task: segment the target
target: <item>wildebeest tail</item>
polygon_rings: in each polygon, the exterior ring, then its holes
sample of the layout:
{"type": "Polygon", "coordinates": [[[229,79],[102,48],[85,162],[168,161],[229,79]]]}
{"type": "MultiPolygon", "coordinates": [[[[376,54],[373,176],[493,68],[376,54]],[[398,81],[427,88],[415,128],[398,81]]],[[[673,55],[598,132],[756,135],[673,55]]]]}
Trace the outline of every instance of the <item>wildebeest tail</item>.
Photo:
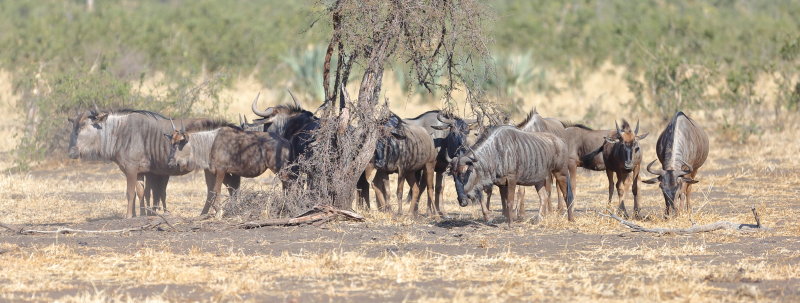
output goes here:
{"type": "Polygon", "coordinates": [[[593,163],[593,159],[599,154],[602,153],[603,149],[603,145],[602,145],[594,151],[591,152],[587,154],[581,156],[580,159],[581,163],[593,163]]]}

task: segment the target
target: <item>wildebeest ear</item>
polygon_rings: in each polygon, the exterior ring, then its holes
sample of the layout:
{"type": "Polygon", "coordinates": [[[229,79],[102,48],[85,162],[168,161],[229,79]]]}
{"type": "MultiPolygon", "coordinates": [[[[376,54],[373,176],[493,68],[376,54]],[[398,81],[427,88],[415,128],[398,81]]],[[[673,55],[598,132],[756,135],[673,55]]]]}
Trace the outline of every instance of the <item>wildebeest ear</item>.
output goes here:
{"type": "Polygon", "coordinates": [[[391,131],[391,135],[395,137],[396,138],[401,140],[406,139],[406,136],[403,134],[399,132],[391,131]]]}
{"type": "Polygon", "coordinates": [[[164,133],[163,134],[167,139],[171,141],[172,139],[172,134],[164,133]]]}
{"type": "Polygon", "coordinates": [[[615,138],[605,137],[604,136],[605,141],[609,143],[616,143],[617,140],[615,138]]]}
{"type": "Polygon", "coordinates": [[[645,138],[650,134],[648,133],[644,133],[644,134],[636,136],[637,140],[641,140],[645,138]]]}
{"type": "Polygon", "coordinates": [[[644,180],[642,180],[643,183],[650,184],[654,184],[658,182],[659,182],[659,177],[655,177],[650,179],[644,180]]]}
{"type": "Polygon", "coordinates": [[[436,130],[444,131],[445,130],[449,130],[450,128],[450,126],[448,125],[434,125],[430,127],[436,130]]]}
{"type": "Polygon", "coordinates": [[[696,180],[690,178],[682,177],[683,181],[689,184],[694,184],[699,182],[700,181],[696,180]]]}

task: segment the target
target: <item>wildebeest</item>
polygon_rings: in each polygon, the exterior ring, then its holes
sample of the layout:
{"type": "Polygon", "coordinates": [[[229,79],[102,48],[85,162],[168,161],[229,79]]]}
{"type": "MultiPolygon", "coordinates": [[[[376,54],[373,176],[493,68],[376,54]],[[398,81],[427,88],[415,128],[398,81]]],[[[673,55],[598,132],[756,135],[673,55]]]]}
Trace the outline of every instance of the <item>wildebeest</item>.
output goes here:
{"type": "MultiPolygon", "coordinates": [[[[433,141],[436,152],[435,181],[434,189],[435,195],[434,208],[441,211],[442,180],[451,160],[465,151],[467,139],[472,125],[477,125],[472,121],[467,121],[449,113],[444,113],[439,110],[432,110],[419,115],[414,118],[402,119],[406,124],[419,126],[426,129],[433,141]]],[[[421,188],[424,191],[426,187],[424,183],[426,178],[420,178],[421,188]]],[[[411,196],[411,192],[409,192],[409,199],[411,196]]]]}
{"type": "MultiPolygon", "coordinates": [[[[563,140],[566,140],[566,131],[563,123],[557,119],[553,118],[545,118],[541,116],[535,108],[534,108],[522,122],[516,125],[518,129],[529,132],[543,132],[550,133],[555,135],[563,140]]],[[[570,175],[573,180],[571,183],[574,187],[574,180],[576,173],[575,163],[577,163],[578,156],[573,150],[572,146],[567,143],[567,147],[570,153],[567,162],[570,175]]],[[[517,192],[518,208],[519,213],[517,215],[520,217],[524,217],[524,199],[525,191],[523,187],[520,187],[517,192]]],[[[548,209],[552,209],[552,206],[548,204],[548,209]]],[[[566,195],[566,192],[561,192],[561,195],[566,195]]],[[[487,210],[488,208],[488,198],[487,200],[487,210]]],[[[560,201],[560,195],[557,199],[560,201]]],[[[551,203],[548,198],[548,203],[551,203]]],[[[560,204],[558,209],[561,209],[560,204]]]]}
{"type": "Polygon", "coordinates": [[[219,195],[223,183],[227,180],[233,190],[237,188],[241,177],[253,178],[259,176],[268,169],[278,174],[285,163],[289,150],[289,142],[273,133],[255,132],[245,131],[231,124],[223,123],[208,124],[203,128],[194,128],[192,132],[188,132],[184,129],[175,129],[168,137],[171,143],[170,164],[183,169],[194,169],[201,168],[206,169],[206,178],[208,190],[207,198],[201,214],[206,214],[213,205],[218,216],[223,215],[218,204],[219,195]]]}
{"type": "Polygon", "coordinates": [[[546,188],[550,175],[554,173],[558,185],[565,193],[569,220],[573,221],[572,206],[573,201],[570,176],[566,161],[569,156],[567,147],[563,140],[550,133],[533,133],[522,131],[513,126],[495,126],[488,129],[474,145],[468,153],[455,159],[450,163],[459,203],[463,207],[473,200],[481,200],[481,191],[493,185],[499,186],[504,213],[510,226],[515,218],[514,203],[514,190],[517,185],[535,186],[540,198],[539,218],[548,212],[546,201],[548,198],[546,188]]]}
{"type": "MultiPolygon", "coordinates": [[[[420,184],[417,179],[418,172],[422,170],[422,177],[426,180],[425,184],[427,189],[429,202],[434,200],[432,187],[434,170],[436,163],[436,152],[432,138],[424,128],[406,123],[395,114],[391,114],[381,126],[391,134],[378,139],[372,164],[376,170],[372,186],[375,192],[378,208],[384,210],[389,209],[386,196],[386,184],[389,174],[398,173],[397,193],[398,209],[398,214],[402,214],[402,204],[403,182],[407,181],[412,190],[412,199],[410,209],[413,216],[417,216],[420,191],[420,184]]],[[[442,216],[442,214],[437,205],[429,205],[429,211],[434,215],[442,216]]]]}
{"type": "Polygon", "coordinates": [[[666,203],[665,215],[670,216],[670,208],[676,215],[681,211],[691,212],[690,197],[690,185],[699,182],[694,179],[699,168],[704,164],[709,152],[709,142],[706,133],[697,123],[682,112],[677,112],[659,136],[656,147],[657,156],[663,168],[653,171],[652,166],[656,160],[652,161],[647,167],[648,172],[658,177],[642,181],[649,184],[659,183],[666,203]]]}
{"type": "MultiPolygon", "coordinates": [[[[301,156],[306,158],[310,157],[312,151],[310,147],[314,140],[313,131],[317,130],[320,126],[319,118],[309,111],[303,109],[298,105],[280,105],[268,108],[262,111],[257,108],[257,98],[253,102],[251,108],[254,114],[262,117],[260,123],[264,123],[264,131],[275,134],[289,141],[291,147],[288,159],[288,163],[295,163],[301,156]]],[[[293,172],[290,177],[295,178],[299,172],[297,166],[292,166],[293,172]]]]}
{"type": "MultiPolygon", "coordinates": [[[[135,200],[137,196],[138,181],[144,176],[146,192],[152,191],[155,203],[158,200],[165,201],[167,178],[172,175],[182,175],[190,172],[170,167],[167,162],[170,144],[161,136],[172,129],[170,120],[159,114],[147,111],[135,110],[99,111],[95,110],[80,113],[74,118],[70,119],[72,130],[68,154],[70,158],[94,159],[112,161],[117,164],[127,179],[126,197],[128,202],[126,217],[133,217],[135,213],[135,200]]],[[[192,124],[201,122],[206,119],[193,119],[186,122],[192,124]]],[[[142,201],[142,210],[145,202],[142,201]]]]}
{"type": "Polygon", "coordinates": [[[639,127],[639,121],[634,130],[631,130],[630,124],[623,118],[622,128],[615,122],[616,130],[612,132],[605,138],[605,142],[595,152],[585,155],[584,160],[588,162],[598,153],[602,153],[604,163],[609,184],[608,187],[608,202],[610,205],[613,195],[615,185],[619,200],[618,211],[622,213],[627,218],[628,214],[624,202],[627,188],[631,188],[634,201],[634,217],[638,218],[640,209],[638,198],[638,182],[642,156],[639,144],[639,141],[647,137],[648,133],[638,135],[639,127]],[[614,174],[617,178],[616,184],[614,181],[614,174]]]}

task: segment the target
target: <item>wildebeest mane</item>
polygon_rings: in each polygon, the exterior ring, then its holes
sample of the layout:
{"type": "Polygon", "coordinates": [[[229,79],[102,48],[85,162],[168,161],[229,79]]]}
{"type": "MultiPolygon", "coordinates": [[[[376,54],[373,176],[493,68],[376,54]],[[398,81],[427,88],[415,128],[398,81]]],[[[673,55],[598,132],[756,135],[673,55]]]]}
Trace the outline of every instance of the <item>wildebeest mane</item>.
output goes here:
{"type": "Polygon", "coordinates": [[[575,127],[587,130],[593,130],[593,129],[583,124],[579,123],[570,122],[566,121],[561,121],[561,122],[565,129],[566,128],[571,127],[575,127]]]}
{"type": "Polygon", "coordinates": [[[537,113],[535,109],[531,111],[530,111],[524,120],[516,125],[517,128],[521,128],[527,124],[533,118],[534,114],[538,114],[537,113]]]}
{"type": "Polygon", "coordinates": [[[169,118],[162,115],[162,114],[150,111],[145,110],[127,109],[120,109],[116,110],[112,110],[108,112],[118,114],[139,114],[152,117],[152,118],[159,119],[165,119],[165,120],[169,119],[169,118]]]}
{"type": "MultiPolygon", "coordinates": [[[[224,120],[218,119],[187,119],[189,120],[184,120],[186,124],[183,126],[187,132],[195,132],[211,130],[223,127],[228,127],[239,130],[243,130],[241,127],[224,120]]],[[[176,125],[181,122],[175,121],[176,125]]]]}

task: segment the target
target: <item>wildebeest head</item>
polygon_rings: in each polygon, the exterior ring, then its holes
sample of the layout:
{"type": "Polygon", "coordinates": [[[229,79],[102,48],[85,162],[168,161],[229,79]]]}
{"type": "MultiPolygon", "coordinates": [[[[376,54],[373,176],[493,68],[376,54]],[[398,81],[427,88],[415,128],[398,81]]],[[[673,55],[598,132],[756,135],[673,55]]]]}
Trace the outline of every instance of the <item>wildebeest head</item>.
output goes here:
{"type": "Polygon", "coordinates": [[[469,124],[462,119],[457,117],[448,117],[449,115],[437,114],[437,120],[445,124],[446,125],[437,125],[431,126],[433,129],[445,131],[449,131],[448,135],[444,138],[444,146],[446,149],[445,157],[449,163],[454,158],[464,153],[468,135],[472,126],[478,124],[469,124]]]}
{"type": "Polygon", "coordinates": [[[456,189],[458,202],[460,206],[464,207],[470,204],[470,202],[480,202],[482,199],[482,193],[480,188],[476,188],[478,177],[475,171],[475,166],[478,161],[474,155],[470,154],[454,157],[450,165],[450,170],[453,177],[456,189]]]}
{"type": "Polygon", "coordinates": [[[639,143],[638,141],[643,139],[649,134],[638,135],[639,128],[639,124],[638,120],[635,130],[631,130],[629,123],[623,119],[622,129],[615,121],[616,130],[613,135],[605,138],[608,143],[613,144],[612,151],[614,157],[618,159],[624,160],[624,169],[628,171],[633,170],[637,160],[641,158],[641,153],[639,143]]]}
{"type": "Polygon", "coordinates": [[[73,118],[67,118],[72,125],[72,129],[68,153],[69,158],[74,159],[81,157],[85,157],[90,158],[98,156],[102,147],[101,142],[102,130],[110,112],[101,112],[97,109],[80,113],[73,118]]]}
{"type": "Polygon", "coordinates": [[[392,113],[381,125],[382,134],[378,141],[377,140],[374,156],[375,160],[374,163],[377,168],[387,168],[388,164],[396,162],[399,158],[399,140],[403,140],[406,138],[405,131],[405,124],[400,117],[392,113]]]}
{"type": "Polygon", "coordinates": [[[656,176],[656,177],[646,180],[641,181],[648,184],[654,184],[658,182],[668,208],[675,210],[675,205],[682,205],[683,201],[686,197],[686,193],[683,191],[684,187],[684,184],[693,184],[698,182],[689,176],[693,170],[692,166],[684,162],[682,164],[681,170],[660,170],[662,169],[653,170],[652,167],[657,160],[653,160],[647,167],[647,171],[656,176]]]}
{"type": "Polygon", "coordinates": [[[163,135],[169,140],[170,146],[168,160],[168,165],[171,167],[175,167],[183,169],[187,167],[190,161],[192,154],[192,147],[189,143],[189,138],[182,123],[180,129],[176,128],[174,122],[170,119],[173,129],[172,133],[163,135]]]}

